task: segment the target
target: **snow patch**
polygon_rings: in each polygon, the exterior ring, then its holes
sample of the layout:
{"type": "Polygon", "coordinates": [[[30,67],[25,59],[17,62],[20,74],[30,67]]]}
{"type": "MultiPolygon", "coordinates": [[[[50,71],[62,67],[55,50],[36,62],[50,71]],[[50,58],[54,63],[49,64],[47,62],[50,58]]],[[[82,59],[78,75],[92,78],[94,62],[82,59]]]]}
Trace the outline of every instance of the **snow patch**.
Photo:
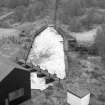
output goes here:
{"type": "Polygon", "coordinates": [[[96,28],[89,31],[83,32],[74,33],[76,32],[71,32],[71,36],[75,38],[79,44],[81,44],[92,45],[94,43],[97,33],[97,32],[99,28],[96,28]]]}
{"type": "Polygon", "coordinates": [[[30,52],[27,62],[30,62],[36,66],[39,65],[41,69],[46,70],[44,69],[48,70],[48,72],[52,74],[56,74],[58,78],[63,79],[64,79],[66,75],[65,70],[65,64],[64,55],[63,42],[62,44],[63,40],[63,39],[57,32],[53,27],[49,27],[45,29],[41,34],[36,37],[33,44],[32,49],[30,52]]]}

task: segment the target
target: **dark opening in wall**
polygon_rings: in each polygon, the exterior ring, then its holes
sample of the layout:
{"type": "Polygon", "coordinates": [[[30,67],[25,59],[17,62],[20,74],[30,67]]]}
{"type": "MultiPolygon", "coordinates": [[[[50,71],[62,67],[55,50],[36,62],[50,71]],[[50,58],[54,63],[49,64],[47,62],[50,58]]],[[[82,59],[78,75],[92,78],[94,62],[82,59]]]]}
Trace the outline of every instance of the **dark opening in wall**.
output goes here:
{"type": "Polygon", "coordinates": [[[20,65],[23,65],[24,63],[25,62],[18,61],[16,62],[20,65]]]}
{"type": "Polygon", "coordinates": [[[43,73],[38,73],[37,76],[39,78],[45,77],[47,76],[43,73]]]}
{"type": "Polygon", "coordinates": [[[55,81],[55,79],[51,78],[47,78],[45,82],[47,83],[45,84],[47,84],[51,83],[55,81]]]}
{"type": "Polygon", "coordinates": [[[31,69],[32,67],[30,65],[26,64],[21,66],[23,66],[23,67],[27,69],[31,69]]]}
{"type": "Polygon", "coordinates": [[[68,50],[74,50],[76,46],[77,45],[75,40],[68,40],[68,50]]]}

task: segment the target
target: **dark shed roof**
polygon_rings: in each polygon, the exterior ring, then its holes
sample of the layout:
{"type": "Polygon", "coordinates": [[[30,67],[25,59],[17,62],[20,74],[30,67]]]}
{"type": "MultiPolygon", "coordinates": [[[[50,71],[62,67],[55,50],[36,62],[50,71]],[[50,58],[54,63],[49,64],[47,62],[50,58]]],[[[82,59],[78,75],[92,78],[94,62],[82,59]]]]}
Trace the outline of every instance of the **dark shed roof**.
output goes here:
{"type": "Polygon", "coordinates": [[[26,69],[22,67],[8,59],[1,56],[0,57],[0,82],[12,71],[13,71],[14,68],[21,68],[21,70],[26,70],[26,69]]]}

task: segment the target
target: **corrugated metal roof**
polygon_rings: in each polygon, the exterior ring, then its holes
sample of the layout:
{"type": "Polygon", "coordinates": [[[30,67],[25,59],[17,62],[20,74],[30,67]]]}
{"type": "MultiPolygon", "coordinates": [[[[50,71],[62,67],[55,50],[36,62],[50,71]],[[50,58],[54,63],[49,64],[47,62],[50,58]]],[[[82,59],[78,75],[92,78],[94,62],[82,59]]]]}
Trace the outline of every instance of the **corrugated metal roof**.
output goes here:
{"type": "Polygon", "coordinates": [[[21,70],[26,70],[26,69],[17,64],[13,62],[8,59],[1,56],[0,57],[0,81],[2,81],[9,73],[13,71],[14,68],[21,68],[21,70]]]}
{"type": "Polygon", "coordinates": [[[89,94],[90,93],[88,89],[82,88],[77,87],[70,85],[71,86],[67,88],[68,92],[80,98],[82,98],[89,94]]]}

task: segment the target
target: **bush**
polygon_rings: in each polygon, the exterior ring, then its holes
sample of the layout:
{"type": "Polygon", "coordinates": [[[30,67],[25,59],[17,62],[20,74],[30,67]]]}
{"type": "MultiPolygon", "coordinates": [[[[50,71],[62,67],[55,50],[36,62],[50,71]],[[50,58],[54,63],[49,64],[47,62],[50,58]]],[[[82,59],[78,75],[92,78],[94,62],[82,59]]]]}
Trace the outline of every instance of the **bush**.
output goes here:
{"type": "Polygon", "coordinates": [[[38,2],[31,4],[30,5],[27,10],[26,16],[26,20],[29,21],[35,21],[37,18],[38,16],[38,19],[45,16],[47,14],[46,5],[42,4],[44,3],[39,1],[38,2]]]}
{"type": "Polygon", "coordinates": [[[26,10],[27,10],[25,6],[19,6],[15,8],[14,16],[15,20],[16,21],[21,22],[19,21],[24,21],[25,19],[26,10]]]}
{"type": "Polygon", "coordinates": [[[70,17],[79,16],[83,14],[83,6],[81,0],[71,0],[67,2],[68,3],[64,5],[64,11],[66,15],[67,13],[70,17]]]}
{"type": "Polygon", "coordinates": [[[62,4],[61,2],[60,7],[60,9],[59,9],[61,13],[59,16],[60,21],[65,24],[70,24],[68,23],[72,20],[70,19],[73,18],[77,16],[80,16],[84,14],[84,1],[82,0],[67,0],[69,1],[62,4]]]}
{"type": "Polygon", "coordinates": [[[29,1],[31,0],[5,0],[6,3],[5,7],[6,6],[10,8],[16,8],[18,6],[25,5],[23,6],[28,6],[29,5],[29,1]]]}
{"type": "Polygon", "coordinates": [[[98,96],[98,98],[100,101],[105,102],[105,94],[103,92],[102,94],[98,96]]]}
{"type": "Polygon", "coordinates": [[[105,8],[105,0],[85,0],[86,7],[94,7],[105,8]]]}
{"type": "Polygon", "coordinates": [[[82,28],[82,24],[81,23],[77,18],[73,18],[73,20],[72,18],[69,24],[69,30],[71,30],[73,32],[80,32],[82,28]]]}
{"type": "Polygon", "coordinates": [[[102,24],[105,23],[105,18],[104,14],[100,12],[93,8],[93,9],[90,10],[87,14],[86,18],[82,19],[81,21],[82,25],[86,27],[88,29],[90,29],[92,25],[96,24],[94,25],[98,24],[102,24]]]}

